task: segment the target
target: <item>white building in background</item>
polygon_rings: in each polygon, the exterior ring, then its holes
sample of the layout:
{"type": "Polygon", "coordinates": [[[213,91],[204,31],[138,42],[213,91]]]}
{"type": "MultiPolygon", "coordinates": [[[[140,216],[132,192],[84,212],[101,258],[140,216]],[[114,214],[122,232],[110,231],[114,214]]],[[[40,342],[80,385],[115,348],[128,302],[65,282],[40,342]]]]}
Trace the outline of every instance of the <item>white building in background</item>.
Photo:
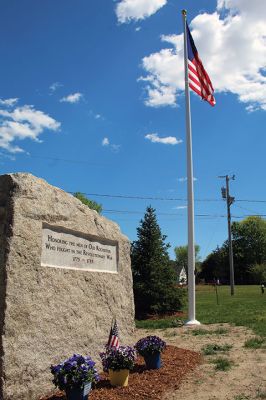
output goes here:
{"type": "Polygon", "coordinates": [[[178,282],[181,285],[187,285],[187,274],[185,268],[183,267],[180,272],[178,282]]]}

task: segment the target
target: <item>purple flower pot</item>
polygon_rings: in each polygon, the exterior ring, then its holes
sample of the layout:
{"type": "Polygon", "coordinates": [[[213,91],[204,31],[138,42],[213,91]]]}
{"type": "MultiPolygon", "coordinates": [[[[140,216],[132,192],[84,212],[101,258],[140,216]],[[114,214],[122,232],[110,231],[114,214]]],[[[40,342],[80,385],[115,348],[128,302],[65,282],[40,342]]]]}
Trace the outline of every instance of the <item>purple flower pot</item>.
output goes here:
{"type": "Polygon", "coordinates": [[[91,382],[89,382],[85,384],[83,388],[78,387],[70,388],[66,388],[65,393],[66,391],[66,399],[69,400],[86,400],[88,399],[88,395],[91,389],[91,382]]]}
{"type": "Polygon", "coordinates": [[[161,366],[161,353],[159,352],[155,352],[157,353],[147,354],[144,357],[144,359],[146,364],[146,368],[149,369],[159,369],[161,366]]]}

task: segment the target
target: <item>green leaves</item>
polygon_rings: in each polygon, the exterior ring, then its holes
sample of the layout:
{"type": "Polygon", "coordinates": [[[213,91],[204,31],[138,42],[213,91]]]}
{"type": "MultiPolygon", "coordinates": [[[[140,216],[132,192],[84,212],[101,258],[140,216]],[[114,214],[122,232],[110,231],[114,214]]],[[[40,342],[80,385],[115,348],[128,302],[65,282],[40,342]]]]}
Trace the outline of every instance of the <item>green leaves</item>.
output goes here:
{"type": "Polygon", "coordinates": [[[133,276],[136,317],[141,318],[149,314],[169,312],[180,310],[183,304],[183,292],[176,287],[176,277],[175,272],[171,265],[168,253],[169,244],[165,243],[166,236],[162,234],[156,218],[155,210],[150,205],[146,211],[143,220],[140,221],[140,225],[137,229],[137,235],[138,239],[132,243],[131,252],[132,270],[133,276]]]}
{"type": "Polygon", "coordinates": [[[100,215],[102,211],[102,205],[94,201],[89,199],[80,192],[76,192],[75,194],[74,192],[74,197],[75,197],[79,200],[85,205],[86,205],[91,209],[97,211],[100,215]]]}
{"type": "MultiPolygon", "coordinates": [[[[178,246],[174,248],[175,253],[176,257],[176,264],[178,269],[183,268],[185,268],[186,274],[188,271],[188,264],[187,266],[188,260],[188,246],[186,245],[184,246],[178,246]]],[[[200,270],[201,266],[199,254],[200,250],[200,246],[196,244],[195,245],[195,254],[196,272],[198,272],[200,270]]]]}
{"type": "MultiPolygon", "coordinates": [[[[253,217],[249,217],[240,222],[233,222],[232,227],[234,264],[235,274],[235,282],[238,284],[244,284],[259,283],[264,277],[266,273],[266,220],[260,217],[255,216],[253,217]]],[[[219,278],[221,282],[229,282],[229,276],[228,243],[226,240],[223,245],[212,252],[202,264],[202,269],[201,278],[203,278],[209,282],[215,278],[219,278]]]]}

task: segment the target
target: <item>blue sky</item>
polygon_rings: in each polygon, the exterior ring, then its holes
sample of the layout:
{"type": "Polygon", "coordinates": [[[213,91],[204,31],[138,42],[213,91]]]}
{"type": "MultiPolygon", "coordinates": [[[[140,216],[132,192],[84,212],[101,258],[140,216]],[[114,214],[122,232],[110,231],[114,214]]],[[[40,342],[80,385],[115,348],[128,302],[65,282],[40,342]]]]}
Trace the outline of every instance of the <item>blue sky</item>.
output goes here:
{"type": "MultiPolygon", "coordinates": [[[[77,191],[108,196],[88,196],[103,204],[104,215],[119,223],[122,231],[133,241],[136,237],[136,230],[148,204],[156,208],[160,226],[172,247],[170,253],[173,258],[173,247],[187,243],[186,202],[186,167],[185,112],[181,8],[188,9],[188,21],[201,58],[215,89],[216,106],[212,108],[191,92],[193,146],[195,186],[195,213],[208,216],[195,218],[196,242],[200,245],[202,258],[227,238],[226,205],[221,199],[220,190],[223,182],[218,175],[235,174],[237,179],[231,182],[231,193],[238,200],[266,200],[265,170],[266,56],[266,3],[260,0],[187,0],[182,2],[175,0],[70,0],[58,1],[14,0],[1,3],[0,31],[1,76],[0,81],[0,155],[1,173],[18,172],[29,172],[69,192],[77,191]],[[122,198],[117,195],[153,199],[122,198]]],[[[237,201],[232,207],[232,214],[236,217],[252,214],[266,214],[266,203],[237,201]]]]}

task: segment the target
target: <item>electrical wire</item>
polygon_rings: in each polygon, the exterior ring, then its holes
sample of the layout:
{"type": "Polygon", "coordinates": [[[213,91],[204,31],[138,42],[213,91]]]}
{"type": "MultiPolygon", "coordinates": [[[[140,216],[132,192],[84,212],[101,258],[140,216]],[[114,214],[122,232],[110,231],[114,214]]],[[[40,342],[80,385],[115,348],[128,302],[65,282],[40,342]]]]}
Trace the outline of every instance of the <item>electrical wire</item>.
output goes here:
{"type": "MultiPolygon", "coordinates": [[[[122,195],[112,194],[105,194],[93,193],[79,192],[82,194],[88,196],[102,197],[113,198],[129,199],[140,200],[144,200],[165,201],[181,201],[185,202],[188,200],[185,198],[175,198],[159,197],[147,196],[149,197],[143,196],[122,195]]],[[[218,199],[204,198],[202,199],[195,199],[195,202],[218,202],[225,201],[222,199],[218,199]]],[[[234,201],[237,202],[253,202],[266,203],[266,200],[248,200],[238,199],[234,201]]],[[[73,192],[69,191],[68,193],[73,194],[77,192],[73,192]]]]}
{"type": "Polygon", "coordinates": [[[260,215],[258,212],[245,207],[243,207],[239,205],[235,205],[237,208],[250,212],[254,215],[260,215]]]}
{"type": "Polygon", "coordinates": [[[55,157],[34,155],[28,155],[29,157],[34,158],[41,159],[45,159],[53,161],[61,161],[70,163],[85,164],[97,166],[102,165],[100,166],[104,166],[104,164],[101,164],[96,162],[92,162],[84,160],[65,159],[55,157]]]}
{"type": "MultiPolygon", "coordinates": [[[[129,210],[119,210],[107,209],[103,209],[102,213],[123,214],[143,214],[143,211],[129,210]]],[[[211,218],[215,219],[216,218],[227,218],[227,215],[203,214],[195,214],[195,217],[200,218],[211,218]]],[[[168,213],[161,212],[163,213],[158,212],[157,215],[164,216],[186,217],[186,214],[168,213]]],[[[253,215],[247,214],[249,215],[232,215],[232,218],[240,219],[245,218],[251,216],[257,216],[266,217],[266,214],[259,214],[253,215]]]]}
{"type": "MultiPolygon", "coordinates": [[[[82,193],[82,194],[91,196],[104,197],[120,198],[129,199],[150,200],[159,201],[187,201],[183,198],[166,198],[156,197],[150,196],[152,197],[139,196],[117,195],[104,194],[90,193],[82,193]]],[[[40,155],[27,154],[27,156],[32,158],[47,159],[55,161],[60,161],[72,163],[85,164],[94,165],[98,165],[104,166],[104,164],[95,163],[90,161],[85,160],[65,159],[57,157],[44,156],[40,155]]],[[[253,199],[236,199],[235,202],[259,203],[266,203],[266,200],[262,199],[261,200],[253,199]]],[[[205,198],[207,199],[195,199],[196,202],[217,202],[224,201],[221,199],[211,199],[205,198]]],[[[76,192],[68,192],[73,194],[76,192]]]]}

